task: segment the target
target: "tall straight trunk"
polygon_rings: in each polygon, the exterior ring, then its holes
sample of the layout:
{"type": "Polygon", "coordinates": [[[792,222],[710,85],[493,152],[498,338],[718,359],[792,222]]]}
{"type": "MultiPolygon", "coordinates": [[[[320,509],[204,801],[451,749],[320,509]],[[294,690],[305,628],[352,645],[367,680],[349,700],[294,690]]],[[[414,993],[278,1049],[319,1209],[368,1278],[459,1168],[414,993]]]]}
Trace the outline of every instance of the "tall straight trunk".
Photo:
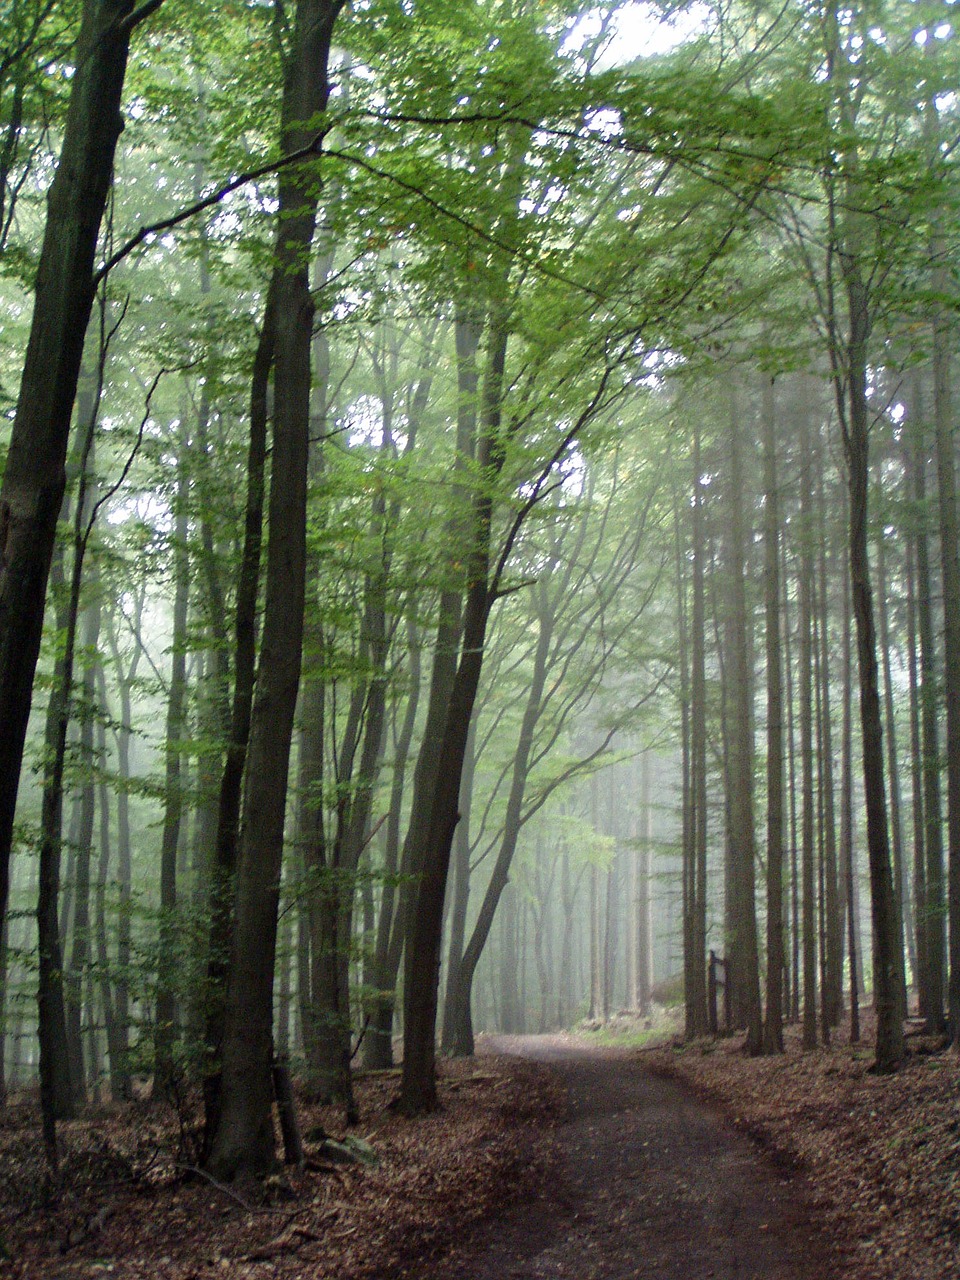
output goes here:
{"type": "Polygon", "coordinates": [[[561,900],[562,904],[560,968],[558,982],[557,1023],[560,1028],[566,1028],[572,1020],[572,1012],[574,1003],[573,988],[573,968],[574,916],[575,894],[571,873],[569,848],[564,844],[561,856],[561,900]]]}
{"type": "Polygon", "coordinates": [[[691,711],[690,668],[687,613],[686,550],[682,536],[680,496],[674,493],[674,530],[676,593],[676,626],[678,645],[681,729],[681,910],[682,956],[686,1034],[692,1036],[692,1004],[694,948],[693,936],[694,862],[694,827],[691,746],[691,711]]]}
{"type": "Polygon", "coordinates": [[[237,855],[243,780],[249,739],[256,670],[257,601],[259,592],[264,501],[269,382],[276,342],[274,301],[269,293],[251,376],[250,421],[246,474],[244,533],[235,607],[234,685],[229,732],[218,797],[216,840],[209,873],[205,1049],[204,1073],[205,1145],[210,1145],[218,1122],[221,1090],[221,1063],[226,995],[236,890],[237,855]]]}
{"type": "MultiPolygon", "coordinates": [[[[933,387],[943,612],[944,691],[946,707],[946,757],[949,969],[948,1006],[949,1031],[953,1045],[960,1045],[960,558],[954,430],[951,377],[951,320],[944,303],[935,303],[933,321],[933,387]]],[[[940,295],[948,295],[951,285],[945,265],[934,270],[933,290],[940,295]]],[[[933,261],[944,262],[945,250],[939,239],[934,247],[933,261]]]]}
{"type": "MultiPolygon", "coordinates": [[[[54,687],[48,709],[45,736],[46,751],[37,908],[38,950],[38,1025],[41,1107],[48,1162],[57,1165],[56,1119],[73,1117],[76,1107],[71,1078],[63,981],[63,954],[59,911],[64,760],[68,691],[68,657],[73,647],[67,644],[54,669],[54,687]]],[[[56,547],[51,575],[56,597],[64,591],[62,546],[56,547]]],[[[66,602],[57,606],[57,631],[65,631],[67,623],[66,602]]]]}
{"type": "Polygon", "coordinates": [[[845,886],[846,908],[848,924],[848,951],[851,1013],[851,1043],[858,1043],[860,1034],[859,1001],[862,988],[860,981],[860,951],[855,874],[856,866],[853,825],[853,770],[852,649],[849,566],[846,565],[843,580],[843,639],[841,762],[841,805],[840,850],[845,886]]]}
{"type": "Polygon", "coordinates": [[[111,717],[108,703],[105,674],[102,663],[97,667],[98,711],[97,749],[101,779],[98,789],[98,804],[100,819],[100,850],[96,894],[96,934],[98,975],[109,1057],[110,1093],[114,1101],[128,1100],[131,1088],[126,1039],[121,1033],[116,1006],[116,972],[110,961],[106,906],[112,845],[108,785],[106,781],[108,765],[106,723],[111,717]]]}
{"type": "Polygon", "coordinates": [[[706,978],[707,892],[707,844],[708,840],[705,627],[705,561],[707,553],[704,514],[705,496],[702,473],[699,423],[695,421],[693,428],[693,461],[694,475],[692,519],[692,595],[690,641],[690,744],[692,860],[689,894],[690,921],[689,930],[690,957],[686,966],[686,1034],[688,1038],[705,1035],[708,1030],[706,978]]]}
{"type": "MultiPolygon", "coordinates": [[[[926,914],[927,889],[926,882],[926,846],[923,751],[920,704],[919,652],[917,608],[917,532],[912,523],[908,526],[905,565],[907,665],[908,672],[912,831],[913,847],[913,906],[915,925],[916,964],[914,971],[919,1016],[930,1024],[927,984],[928,966],[928,940],[926,914]]],[[[912,446],[908,443],[905,453],[905,480],[908,494],[914,489],[911,455],[912,446]]]]}
{"type": "Polygon", "coordinates": [[[827,256],[829,355],[848,471],[850,583],[856,630],[864,786],[873,929],[874,985],[877,1026],[875,1067],[880,1073],[897,1069],[904,1053],[903,1026],[905,999],[902,926],[892,868],[884,771],[883,737],[877,659],[877,644],[868,550],[869,435],[870,415],[867,393],[868,344],[871,327],[871,299],[863,268],[870,228],[859,174],[860,160],[855,140],[856,104],[850,81],[851,71],[843,50],[836,6],[827,12],[828,68],[840,124],[848,133],[843,155],[842,207],[838,215],[838,192],[832,182],[828,189],[830,237],[827,256]],[[836,306],[836,289],[842,280],[847,330],[841,337],[836,306]]]}
{"type": "Polygon", "coordinates": [[[932,587],[927,528],[926,453],[920,378],[914,373],[911,434],[908,450],[918,524],[912,541],[916,562],[916,608],[919,645],[919,674],[911,677],[918,686],[920,730],[919,750],[922,779],[921,829],[917,832],[916,914],[918,939],[922,960],[919,980],[922,1002],[921,1012],[931,1030],[939,1034],[945,1027],[944,1009],[946,945],[945,892],[939,727],[939,697],[933,615],[931,604],[932,587]]]}
{"type": "Polygon", "coordinates": [[[847,291],[850,331],[847,345],[849,416],[842,412],[850,497],[850,563],[853,610],[856,623],[864,779],[874,944],[874,976],[877,1017],[876,1066],[880,1072],[895,1070],[904,1056],[903,1017],[905,1010],[902,933],[891,863],[885,785],[875,627],[869,571],[867,506],[869,473],[866,345],[869,331],[868,301],[856,253],[843,253],[842,264],[847,291]]]}
{"type": "Polygon", "coordinates": [[[783,898],[784,773],[782,664],[780,634],[780,518],[777,464],[776,412],[774,380],[765,379],[762,395],[761,423],[763,434],[765,636],[767,687],[767,880],[766,884],[767,926],[766,1010],[763,1031],[763,1050],[768,1054],[783,1052],[783,985],[784,951],[783,898]]]}
{"type": "MultiPolygon", "coordinates": [[[[40,1053],[41,1106],[46,1154],[52,1169],[57,1166],[56,1118],[73,1114],[85,1100],[80,1020],[81,984],[74,972],[72,984],[64,979],[66,909],[58,922],[58,905],[67,735],[73,710],[74,672],[85,556],[94,513],[90,476],[94,463],[94,435],[99,397],[94,390],[83,396],[76,453],[78,484],[72,534],[73,559],[68,587],[63,578],[63,549],[58,547],[54,561],[54,580],[66,597],[56,619],[64,633],[63,648],[57,661],[46,723],[37,917],[39,957],[38,1005],[40,1053]]],[[[84,918],[89,901],[79,906],[84,877],[89,887],[89,842],[83,859],[79,827],[71,836],[74,910],[71,967],[83,969],[84,947],[88,945],[84,918]]],[[[83,616],[94,647],[99,635],[100,601],[83,616]]],[[[92,788],[93,726],[89,716],[82,732],[92,788]]],[[[89,792],[85,795],[89,834],[92,841],[93,811],[89,792]]],[[[85,694],[88,686],[89,659],[85,668],[85,694]]],[[[82,815],[85,804],[81,800],[77,812],[82,815]]]]}
{"type": "Polygon", "coordinates": [[[518,975],[520,960],[518,944],[519,922],[519,908],[516,884],[509,883],[504,888],[502,896],[503,907],[501,915],[500,945],[498,958],[501,1020],[500,1025],[501,1031],[509,1035],[519,1034],[522,1030],[521,1002],[518,975]]]}
{"type": "Polygon", "coordinates": [[[819,609],[821,738],[822,744],[821,761],[823,828],[823,891],[821,908],[824,916],[822,999],[824,1028],[833,1028],[839,1023],[842,1003],[842,922],[840,906],[834,775],[833,724],[831,698],[830,621],[830,601],[828,567],[828,534],[825,517],[827,502],[824,487],[824,450],[818,450],[818,543],[819,609]]]}
{"type": "Polygon", "coordinates": [[[801,407],[801,451],[800,508],[801,514],[798,619],[798,689],[802,790],[801,833],[803,996],[803,1047],[810,1050],[817,1045],[817,963],[815,917],[814,835],[815,810],[813,732],[813,686],[812,682],[813,648],[814,534],[812,510],[812,455],[809,414],[801,407]]]}
{"type": "MultiPolygon", "coordinates": [[[[653,958],[654,942],[652,904],[653,860],[653,817],[651,752],[644,751],[641,761],[641,804],[639,864],[637,882],[635,925],[636,966],[637,970],[635,998],[632,1005],[645,1015],[650,1012],[654,979],[653,958]]],[[[635,867],[637,859],[631,858],[635,867]]]]}
{"type": "MultiPolygon", "coordinates": [[[[260,1171],[274,1164],[272,1056],[273,984],[288,765],[300,674],[304,605],[307,470],[310,419],[311,343],[314,306],[310,293],[307,262],[315,228],[318,194],[314,165],[285,169],[279,177],[276,264],[271,284],[276,314],[275,407],[269,510],[269,533],[262,642],[251,721],[242,828],[237,863],[237,896],[224,1022],[221,1096],[208,1164],[212,1176],[229,1177],[242,1170],[260,1171]]],[[[281,146],[286,153],[307,144],[316,134],[316,118],[325,110],[329,93],[328,68],[332,31],[344,0],[298,0],[283,95],[281,146]]]]}
{"type": "Polygon", "coordinates": [[[590,866],[589,924],[589,1004],[588,1015],[591,1021],[600,1019],[602,1011],[601,966],[601,935],[599,869],[594,865],[590,866]]]}
{"type": "Polygon", "coordinates": [[[739,403],[733,395],[729,431],[728,509],[729,537],[727,639],[725,672],[728,691],[728,800],[732,935],[728,939],[728,977],[732,965],[735,1018],[747,1028],[747,1051],[754,1055],[761,1051],[762,1023],[755,895],[755,831],[753,805],[753,767],[751,693],[752,685],[750,627],[746,593],[748,566],[747,546],[750,535],[744,513],[748,509],[743,434],[739,403]]]}
{"type": "Polygon", "coordinates": [[[47,216],[35,283],[31,325],[0,494],[0,733],[0,919],[6,914],[15,808],[35,670],[40,646],[47,582],[65,484],[65,462],[85,336],[95,295],[94,264],[99,233],[112,176],[116,146],[123,124],[121,101],[131,34],[139,21],[158,6],[150,4],[137,7],[136,0],[84,0],[59,162],[47,196],[47,216]]]}
{"type": "Polygon", "coordinates": [[[175,582],[170,678],[166,723],[165,760],[165,801],[160,860],[160,926],[154,1038],[154,1090],[162,1094],[172,1086],[174,1078],[175,1025],[177,1014],[175,988],[178,960],[176,954],[177,858],[183,809],[183,788],[181,774],[181,744],[185,735],[186,653],[189,594],[188,532],[187,433],[185,427],[180,432],[173,561],[175,582]]]}
{"type": "Polygon", "coordinates": [[[68,1046],[71,1056],[71,1081],[78,1101],[85,1101],[87,1072],[85,1066],[83,1023],[84,1007],[92,1022],[92,1011],[84,998],[92,960],[90,917],[92,849],[96,807],[94,720],[96,701],[96,661],[94,657],[100,632],[100,610],[99,587],[94,580],[95,599],[84,609],[82,621],[83,675],[81,686],[82,703],[79,715],[79,743],[83,774],[80,796],[80,819],[76,851],[76,868],[70,954],[67,961],[66,984],[68,1046]]]}
{"type": "Polygon", "coordinates": [[[396,879],[399,867],[401,813],[408,762],[418,708],[421,681],[420,634],[415,622],[408,620],[409,673],[407,699],[400,730],[396,740],[385,839],[383,877],[374,956],[374,994],[370,1003],[368,1028],[364,1043],[364,1064],[369,1069],[387,1069],[393,1066],[392,1040],[394,1003],[393,988],[399,967],[399,954],[393,967],[390,962],[391,936],[395,929],[398,947],[401,943],[402,930],[396,928],[397,904],[396,879]]]}
{"type": "Polygon", "coordinates": [[[625,947],[625,980],[626,1008],[636,1010],[639,1006],[637,961],[640,924],[638,916],[639,874],[639,824],[636,830],[636,847],[629,846],[626,852],[624,909],[626,930],[625,947]]]}
{"type": "Polygon", "coordinates": [[[130,1007],[130,976],[132,953],[132,849],[130,819],[129,784],[131,777],[132,704],[131,693],[144,647],[139,643],[144,598],[141,594],[137,599],[137,612],[134,619],[135,647],[130,664],[124,670],[115,627],[108,630],[108,639],[115,664],[120,702],[120,718],[115,730],[117,754],[117,771],[120,784],[116,797],[117,815],[117,852],[118,906],[116,927],[117,941],[117,972],[114,1009],[117,1030],[118,1058],[124,1065],[121,1081],[125,1100],[130,1097],[131,1083],[128,1067],[131,1014],[130,1007]]]}
{"type": "Polygon", "coordinates": [[[800,891],[797,786],[793,646],[791,637],[789,588],[786,553],[786,547],[781,561],[783,630],[786,706],[786,743],[787,788],[789,800],[789,888],[785,892],[785,918],[789,918],[789,956],[785,961],[785,1002],[790,1020],[796,1022],[800,1017],[800,952],[801,918],[800,891]]]}
{"type": "Polygon", "coordinates": [[[907,906],[909,897],[903,841],[903,826],[893,678],[891,656],[892,644],[889,621],[889,581],[886,559],[886,540],[882,531],[877,543],[876,565],[878,600],[877,612],[879,636],[879,648],[883,686],[883,705],[886,733],[887,760],[890,794],[890,823],[893,865],[893,880],[901,929],[908,942],[908,951],[912,958],[912,968],[916,973],[916,954],[910,942],[912,935],[910,915],[907,906]]]}
{"type": "Polygon", "coordinates": [[[602,989],[602,1012],[604,1023],[609,1021],[614,1003],[614,993],[616,966],[617,920],[616,908],[617,894],[617,860],[615,856],[606,872],[603,940],[602,989]]]}

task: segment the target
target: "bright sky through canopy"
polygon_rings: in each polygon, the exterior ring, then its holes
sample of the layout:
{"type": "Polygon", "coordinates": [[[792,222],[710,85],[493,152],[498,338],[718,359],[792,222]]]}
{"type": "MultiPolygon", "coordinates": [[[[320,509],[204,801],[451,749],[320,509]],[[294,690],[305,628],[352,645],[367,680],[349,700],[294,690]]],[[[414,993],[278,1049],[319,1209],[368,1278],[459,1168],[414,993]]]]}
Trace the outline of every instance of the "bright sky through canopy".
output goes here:
{"type": "MultiPolygon", "coordinates": [[[[625,64],[640,56],[649,56],[666,53],[705,29],[709,15],[707,5],[694,4],[677,12],[668,20],[661,17],[656,5],[647,3],[627,3],[622,6],[612,20],[612,32],[598,65],[602,68],[625,64]]],[[[597,34],[601,19],[599,13],[578,23],[577,32],[585,39],[597,34]]]]}

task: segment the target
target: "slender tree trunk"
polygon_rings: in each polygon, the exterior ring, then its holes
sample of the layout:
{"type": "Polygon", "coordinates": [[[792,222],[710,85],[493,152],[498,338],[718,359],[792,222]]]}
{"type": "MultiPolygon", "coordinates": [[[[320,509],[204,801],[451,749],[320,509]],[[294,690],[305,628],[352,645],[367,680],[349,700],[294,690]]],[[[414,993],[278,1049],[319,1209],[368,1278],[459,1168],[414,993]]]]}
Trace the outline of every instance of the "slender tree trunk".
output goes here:
{"type": "Polygon", "coordinates": [[[916,835],[917,855],[917,931],[924,944],[917,947],[923,958],[919,981],[923,1002],[922,1014],[931,1030],[938,1034],[945,1029],[944,1009],[946,948],[940,742],[939,737],[939,695],[931,593],[931,576],[927,530],[926,457],[924,425],[919,376],[914,374],[912,440],[907,452],[912,462],[913,494],[918,523],[913,540],[918,584],[916,607],[919,642],[919,703],[922,792],[919,778],[916,785],[923,798],[920,807],[921,826],[916,835]]]}
{"type": "Polygon", "coordinates": [[[706,1035],[708,1028],[706,979],[707,892],[707,845],[708,841],[705,628],[705,574],[706,542],[704,519],[705,498],[702,473],[699,424],[694,422],[693,434],[694,497],[692,515],[692,596],[690,646],[691,676],[690,702],[690,729],[691,815],[693,858],[689,891],[691,957],[687,966],[686,1031],[688,1038],[706,1035]]]}
{"type": "Polygon", "coordinates": [[[394,935],[401,946],[402,932],[398,922],[396,881],[399,865],[401,812],[407,767],[416,719],[421,684],[420,634],[414,622],[408,621],[409,686],[402,724],[396,743],[385,842],[383,884],[377,928],[374,980],[376,989],[370,1010],[370,1021],[364,1043],[364,1063],[368,1069],[387,1069],[393,1066],[392,1040],[395,984],[399,965],[399,953],[395,964],[391,964],[391,940],[394,935]]]}
{"type": "MultiPolygon", "coordinates": [[[[946,747],[949,962],[948,1017],[951,1040],[955,1047],[960,1046],[960,556],[953,409],[951,378],[951,322],[944,303],[935,303],[933,326],[933,386],[944,634],[944,689],[946,708],[946,747]]],[[[938,295],[948,295],[951,290],[946,266],[936,269],[932,286],[938,295]]],[[[945,251],[941,241],[934,245],[934,261],[945,262],[945,251]]]]}
{"type": "Polygon", "coordinates": [[[798,686],[802,788],[801,828],[803,995],[803,1046],[807,1049],[815,1048],[817,1043],[817,969],[815,915],[814,841],[815,799],[814,795],[812,649],[814,567],[812,509],[812,456],[809,416],[805,408],[801,408],[800,550],[798,618],[798,651],[799,669],[798,686]]]}
{"type": "Polygon", "coordinates": [[[188,534],[187,434],[185,427],[181,431],[174,533],[174,568],[175,586],[170,678],[166,725],[165,762],[165,808],[161,839],[159,956],[154,1037],[154,1092],[161,1095],[171,1088],[174,1078],[174,1054],[177,1011],[175,984],[178,959],[176,954],[177,858],[183,809],[183,790],[181,774],[181,745],[185,730],[187,616],[189,603],[189,566],[186,546],[188,534]]]}
{"type": "Polygon", "coordinates": [[[128,1100],[130,1093],[127,1042],[117,1019],[115,970],[110,962],[106,906],[112,845],[109,805],[109,790],[106,780],[108,764],[105,722],[112,719],[108,703],[105,675],[102,664],[98,664],[97,677],[99,710],[97,747],[101,779],[98,790],[98,804],[100,815],[100,852],[96,896],[97,961],[110,1067],[110,1091],[114,1101],[128,1100]]]}
{"type": "MultiPolygon", "coordinates": [[[[470,1048],[464,1052],[472,1053],[472,1025],[467,1036],[458,1037],[458,1030],[464,1030],[461,1005],[462,969],[466,935],[466,924],[470,887],[470,856],[471,852],[470,823],[472,798],[475,770],[476,716],[473,716],[468,737],[460,799],[461,818],[457,828],[454,846],[454,893],[451,915],[441,1048],[445,1053],[457,1053],[459,1040],[465,1045],[469,1040],[470,1048]]],[[[538,946],[542,946],[541,930],[537,930],[538,946]]],[[[469,990],[466,997],[469,1017],[469,990]]],[[[538,954],[538,964],[542,957],[542,949],[538,954]]]]}
{"type": "MultiPolygon", "coordinates": [[[[453,1052],[464,1055],[472,1054],[474,1046],[470,1012],[472,983],[477,964],[487,940],[500,898],[507,886],[522,824],[522,809],[533,749],[535,731],[541,713],[555,617],[545,580],[538,585],[538,636],[527,699],[513,763],[502,837],[495,864],[469,941],[463,953],[457,973],[457,984],[453,990],[454,1002],[453,1019],[454,1023],[453,1052]]],[[[512,1008],[505,998],[504,1003],[505,1016],[512,1020],[512,1008]]]]}
{"type": "Polygon", "coordinates": [[[859,979],[859,938],[855,876],[855,856],[853,834],[853,808],[852,675],[850,587],[849,566],[844,574],[842,704],[841,791],[841,861],[845,881],[848,930],[849,974],[851,1014],[851,1043],[858,1043],[860,1036],[859,1005],[861,986],[859,979]]]}
{"type": "Polygon", "coordinates": [[[800,1017],[800,943],[801,925],[798,823],[796,745],[794,706],[793,647],[791,636],[789,590],[786,551],[785,547],[781,567],[783,582],[782,599],[784,655],[786,698],[787,786],[789,801],[789,888],[785,895],[786,900],[785,915],[790,920],[789,935],[789,957],[785,962],[785,1002],[790,1021],[797,1022],[800,1017]]]}
{"type": "Polygon", "coordinates": [[[868,305],[856,255],[848,253],[843,258],[850,318],[848,386],[849,416],[844,432],[850,496],[850,562],[853,609],[856,624],[864,779],[874,941],[874,975],[877,1016],[876,1066],[879,1072],[894,1070],[903,1058],[903,1015],[905,1011],[902,938],[891,864],[887,818],[875,629],[869,574],[867,504],[869,471],[868,460],[869,409],[867,401],[866,345],[868,333],[868,305]]]}
{"type": "Polygon", "coordinates": [[[644,1015],[650,1014],[654,979],[653,958],[654,939],[652,905],[653,857],[653,817],[651,752],[644,751],[641,761],[641,847],[639,853],[639,867],[636,908],[636,936],[637,974],[634,1006],[644,1015]]]}
{"type": "MultiPolygon", "coordinates": [[[[886,539],[881,532],[877,546],[876,565],[878,596],[879,649],[883,681],[883,705],[886,724],[887,765],[890,785],[890,823],[893,861],[893,881],[901,933],[910,936],[910,922],[905,906],[908,896],[908,889],[903,844],[899,760],[898,756],[891,651],[892,646],[888,613],[889,582],[886,561],[886,539]]],[[[916,970],[914,951],[914,971],[916,970]]]]}
{"type": "Polygon", "coordinates": [[[823,942],[823,979],[822,1004],[825,1042],[829,1031],[839,1023],[842,1004],[842,985],[843,927],[840,906],[834,775],[833,718],[831,700],[830,607],[828,564],[828,534],[825,517],[827,502],[824,484],[824,460],[822,446],[818,453],[818,505],[819,545],[818,566],[819,582],[820,650],[819,655],[822,756],[821,761],[823,827],[822,832],[823,856],[823,891],[821,907],[824,919],[823,942]]]}
{"type": "Polygon", "coordinates": [[[763,1049],[766,1054],[783,1053],[783,979],[784,957],[783,896],[783,844],[784,824],[783,801],[783,705],[780,630],[780,522],[774,382],[772,378],[764,381],[762,411],[764,479],[765,644],[767,683],[767,923],[766,1014],[763,1031],[763,1049]]]}
{"type": "MultiPolygon", "coordinates": [[[[907,529],[908,537],[905,568],[907,627],[907,664],[908,668],[913,858],[913,900],[916,946],[916,964],[914,972],[919,1016],[930,1025],[927,980],[929,964],[926,912],[927,893],[925,840],[923,747],[921,726],[917,602],[917,531],[912,520],[907,529]]],[[[914,487],[911,455],[912,443],[905,450],[905,478],[908,494],[912,493],[914,487]]]]}

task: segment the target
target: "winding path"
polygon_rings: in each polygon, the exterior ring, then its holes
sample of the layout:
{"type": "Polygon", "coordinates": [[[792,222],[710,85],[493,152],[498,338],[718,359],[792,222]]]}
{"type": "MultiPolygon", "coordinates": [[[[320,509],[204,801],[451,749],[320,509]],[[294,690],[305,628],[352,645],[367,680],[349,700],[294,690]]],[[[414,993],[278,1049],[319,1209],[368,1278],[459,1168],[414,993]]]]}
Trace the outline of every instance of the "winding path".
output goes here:
{"type": "Polygon", "coordinates": [[[433,1280],[719,1280],[823,1280],[836,1272],[836,1262],[815,1229],[800,1186],[712,1109],[675,1082],[650,1073],[636,1057],[623,1051],[590,1049],[561,1037],[505,1037],[487,1040],[486,1052],[516,1054],[545,1062],[558,1073],[568,1091],[571,1113],[555,1134],[560,1150],[560,1171],[537,1200],[514,1206],[498,1219],[487,1223],[431,1272],[433,1280]]]}

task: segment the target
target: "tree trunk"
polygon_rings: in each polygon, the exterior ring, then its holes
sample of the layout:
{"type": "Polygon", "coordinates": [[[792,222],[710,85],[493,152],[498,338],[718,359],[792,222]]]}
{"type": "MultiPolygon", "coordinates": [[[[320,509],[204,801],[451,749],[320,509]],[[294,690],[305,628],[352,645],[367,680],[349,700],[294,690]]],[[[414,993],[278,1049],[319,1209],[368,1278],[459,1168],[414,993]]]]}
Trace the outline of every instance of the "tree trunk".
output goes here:
{"type": "Polygon", "coordinates": [[[181,775],[181,745],[185,730],[187,616],[189,603],[189,565],[186,546],[188,534],[187,433],[184,425],[180,433],[173,555],[175,586],[170,678],[166,725],[165,760],[165,806],[161,840],[159,953],[154,1036],[154,1092],[161,1096],[170,1089],[174,1081],[175,1028],[177,1013],[175,983],[178,960],[176,953],[177,857],[183,808],[183,789],[181,775]]]}
{"type": "Polygon", "coordinates": [[[801,407],[800,548],[798,619],[798,656],[799,666],[798,687],[802,789],[801,832],[803,995],[803,1048],[814,1049],[817,1043],[817,969],[815,915],[814,838],[814,797],[812,645],[814,567],[812,509],[812,453],[808,411],[801,407]]]}
{"type": "Polygon", "coordinates": [[[849,421],[842,412],[850,498],[850,565],[853,611],[856,622],[864,778],[874,943],[874,975],[877,1016],[876,1069],[881,1072],[895,1070],[904,1056],[903,1017],[905,1010],[902,937],[891,865],[884,779],[883,749],[874,619],[869,574],[867,505],[869,472],[868,459],[869,410],[867,400],[866,344],[868,333],[868,304],[856,254],[845,253],[842,260],[849,307],[848,373],[849,421]]]}
{"type": "Polygon", "coordinates": [[[747,1052],[759,1054],[762,1040],[759,965],[755,903],[755,835],[753,805],[753,755],[752,744],[750,630],[746,594],[748,567],[747,546],[751,531],[746,527],[744,514],[748,504],[739,406],[735,394],[731,407],[727,509],[729,536],[727,638],[725,673],[727,686],[728,802],[732,934],[727,940],[728,980],[732,963],[735,1018],[747,1027],[747,1052]]]}
{"type": "Polygon", "coordinates": [[[820,672],[819,691],[822,752],[821,757],[822,800],[823,892],[821,905],[824,921],[822,952],[822,1017],[825,1044],[830,1030],[839,1023],[842,1004],[842,983],[843,929],[840,906],[834,775],[833,722],[831,699],[830,623],[830,600],[828,570],[828,535],[825,515],[828,505],[824,487],[824,449],[818,449],[818,531],[819,617],[819,664],[820,672]]]}
{"type": "Polygon", "coordinates": [[[764,480],[765,644],[767,683],[767,879],[766,883],[767,925],[766,1013],[763,1031],[763,1049],[766,1054],[783,1053],[783,980],[784,958],[783,897],[783,844],[784,824],[783,801],[783,705],[780,630],[780,534],[779,491],[777,475],[776,409],[773,378],[764,380],[762,406],[764,480]]]}
{"type": "MultiPolygon", "coordinates": [[[[949,957],[948,1016],[952,1044],[960,1047],[960,557],[954,431],[951,379],[951,320],[944,303],[934,304],[933,337],[933,385],[943,613],[944,687],[946,710],[947,833],[949,957]]],[[[933,289],[939,295],[948,295],[951,290],[947,267],[940,267],[934,272],[933,289]]],[[[934,261],[942,262],[946,249],[935,247],[934,261]]]]}
{"type": "Polygon", "coordinates": [[[705,498],[702,473],[699,424],[695,421],[693,429],[694,492],[691,525],[692,547],[692,598],[690,644],[691,683],[690,698],[690,745],[692,861],[689,889],[690,922],[689,927],[690,955],[685,965],[686,1011],[685,1030],[688,1038],[705,1035],[708,1029],[706,978],[707,884],[707,855],[708,827],[707,796],[705,626],[705,575],[706,541],[704,522],[705,498]]]}
{"type": "Polygon", "coordinates": [[[651,1011],[654,976],[653,961],[653,949],[654,943],[652,905],[653,859],[653,821],[651,752],[647,749],[641,757],[641,811],[639,864],[637,880],[636,923],[635,941],[637,974],[634,1007],[645,1016],[651,1011]]]}
{"type": "MultiPolygon", "coordinates": [[[[288,764],[299,682],[304,608],[305,542],[313,306],[309,288],[307,259],[315,228],[318,191],[313,165],[284,169],[279,181],[277,261],[272,282],[276,307],[275,404],[263,636],[251,722],[243,824],[238,856],[236,912],[224,1024],[222,1090],[208,1166],[214,1177],[230,1177],[241,1171],[262,1172],[275,1163],[272,1115],[272,999],[288,764]]],[[[343,0],[298,0],[283,100],[282,148],[286,153],[306,144],[315,134],[315,118],[325,110],[330,87],[327,76],[332,31],[343,0]]]]}
{"type": "Polygon", "coordinates": [[[131,33],[139,19],[135,0],[84,0],[60,158],[47,197],[47,217],[35,284],[32,320],[0,495],[0,751],[0,918],[6,914],[14,817],[33,682],[40,645],[47,582],[65,484],[65,459],[86,331],[95,294],[94,263],[101,222],[112,177],[115,150],[123,124],[120,106],[131,33]]]}
{"type": "Polygon", "coordinates": [[[923,801],[919,804],[920,828],[916,833],[917,856],[915,877],[918,948],[921,959],[918,983],[921,993],[922,1013],[931,1031],[941,1033],[945,1027],[944,1009],[946,948],[940,742],[939,737],[939,702],[927,528],[926,457],[924,424],[919,375],[913,374],[911,437],[908,452],[918,524],[912,535],[917,577],[916,608],[919,649],[919,675],[911,667],[912,683],[918,685],[920,731],[918,745],[921,777],[914,784],[923,801]]]}

